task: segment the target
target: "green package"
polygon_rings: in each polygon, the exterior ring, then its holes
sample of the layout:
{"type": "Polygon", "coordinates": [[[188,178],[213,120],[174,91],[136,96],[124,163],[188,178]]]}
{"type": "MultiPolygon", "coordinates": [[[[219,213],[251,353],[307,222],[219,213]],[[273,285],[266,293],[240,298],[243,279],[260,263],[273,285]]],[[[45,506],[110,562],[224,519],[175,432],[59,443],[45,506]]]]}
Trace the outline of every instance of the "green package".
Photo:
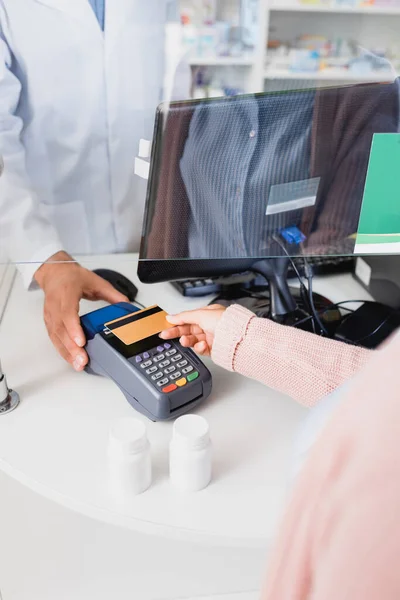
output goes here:
{"type": "Polygon", "coordinates": [[[400,243],[400,134],[375,134],[373,138],[364,194],[357,236],[357,244],[378,244],[395,242],[400,243]]]}

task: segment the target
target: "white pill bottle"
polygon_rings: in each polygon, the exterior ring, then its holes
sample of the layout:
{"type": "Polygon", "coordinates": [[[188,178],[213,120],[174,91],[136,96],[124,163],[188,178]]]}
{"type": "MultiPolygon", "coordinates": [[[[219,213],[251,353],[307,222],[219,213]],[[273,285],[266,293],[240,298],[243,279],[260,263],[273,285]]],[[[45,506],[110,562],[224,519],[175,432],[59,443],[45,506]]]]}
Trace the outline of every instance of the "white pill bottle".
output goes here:
{"type": "Polygon", "coordinates": [[[176,420],[173,427],[173,434],[170,446],[170,475],[171,483],[179,490],[185,492],[192,492],[199,491],[207,487],[211,480],[212,476],[212,446],[210,438],[209,426],[206,420],[202,417],[194,415],[185,415],[176,420]]]}
{"type": "Polygon", "coordinates": [[[150,445],[147,436],[146,428],[143,422],[137,419],[131,418],[124,418],[115,420],[110,429],[108,450],[110,482],[113,491],[122,497],[139,494],[148,489],[151,483],[152,475],[150,445]]]}

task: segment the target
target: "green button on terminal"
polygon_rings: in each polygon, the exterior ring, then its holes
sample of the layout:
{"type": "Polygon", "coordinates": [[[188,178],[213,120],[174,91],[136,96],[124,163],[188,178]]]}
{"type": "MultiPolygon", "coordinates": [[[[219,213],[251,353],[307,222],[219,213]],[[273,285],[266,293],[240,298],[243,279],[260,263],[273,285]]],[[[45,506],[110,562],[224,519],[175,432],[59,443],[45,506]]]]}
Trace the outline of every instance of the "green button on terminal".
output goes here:
{"type": "Polygon", "coordinates": [[[199,373],[198,372],[194,372],[188,375],[187,376],[187,380],[190,382],[198,378],[199,377],[199,373]]]}

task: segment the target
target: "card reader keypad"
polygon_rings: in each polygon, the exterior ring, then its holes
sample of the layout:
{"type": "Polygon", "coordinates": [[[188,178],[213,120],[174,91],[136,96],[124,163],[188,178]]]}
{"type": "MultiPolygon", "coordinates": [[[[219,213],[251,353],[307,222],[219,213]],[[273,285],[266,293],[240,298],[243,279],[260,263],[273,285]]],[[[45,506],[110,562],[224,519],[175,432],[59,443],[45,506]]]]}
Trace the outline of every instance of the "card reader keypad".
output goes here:
{"type": "Polygon", "coordinates": [[[170,379],[173,381],[181,377],[182,376],[181,372],[178,371],[176,372],[172,375],[171,375],[170,379]]]}
{"type": "Polygon", "coordinates": [[[166,393],[170,393],[196,380],[199,376],[198,372],[182,354],[178,351],[173,342],[160,345],[153,349],[136,356],[132,358],[132,363],[136,365],[154,386],[166,393]]]}
{"type": "Polygon", "coordinates": [[[171,361],[174,363],[182,359],[182,355],[181,354],[177,354],[171,358],[171,361]]]}

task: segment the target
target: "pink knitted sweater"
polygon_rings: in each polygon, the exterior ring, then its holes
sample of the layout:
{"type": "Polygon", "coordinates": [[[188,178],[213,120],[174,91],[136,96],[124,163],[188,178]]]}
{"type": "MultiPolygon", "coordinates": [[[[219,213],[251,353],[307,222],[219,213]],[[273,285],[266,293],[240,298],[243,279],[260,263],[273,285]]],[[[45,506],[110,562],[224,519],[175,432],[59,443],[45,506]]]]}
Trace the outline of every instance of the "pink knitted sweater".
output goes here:
{"type": "Polygon", "coordinates": [[[354,375],[370,358],[372,351],[323,338],[288,327],[281,326],[267,319],[257,318],[253,313],[237,304],[227,309],[217,327],[212,352],[213,361],[227,369],[257,380],[272,388],[287,394],[306,406],[311,407],[354,375]]]}
{"type": "Polygon", "coordinates": [[[400,572],[398,566],[400,551],[400,370],[400,338],[399,334],[381,350],[372,352],[307,335],[258,318],[243,308],[235,306],[227,310],[218,327],[213,348],[213,359],[224,367],[261,380],[266,384],[287,393],[309,406],[354,375],[345,390],[343,398],[316,441],[294,487],[291,499],[271,557],[268,575],[262,596],[263,600],[398,600],[400,596],[400,572]]]}
{"type": "Polygon", "coordinates": [[[369,361],[346,387],[341,401],[316,441],[295,484],[271,559],[262,600],[400,600],[400,454],[399,450],[400,430],[400,338],[398,334],[386,347],[372,353],[369,361]]]}

